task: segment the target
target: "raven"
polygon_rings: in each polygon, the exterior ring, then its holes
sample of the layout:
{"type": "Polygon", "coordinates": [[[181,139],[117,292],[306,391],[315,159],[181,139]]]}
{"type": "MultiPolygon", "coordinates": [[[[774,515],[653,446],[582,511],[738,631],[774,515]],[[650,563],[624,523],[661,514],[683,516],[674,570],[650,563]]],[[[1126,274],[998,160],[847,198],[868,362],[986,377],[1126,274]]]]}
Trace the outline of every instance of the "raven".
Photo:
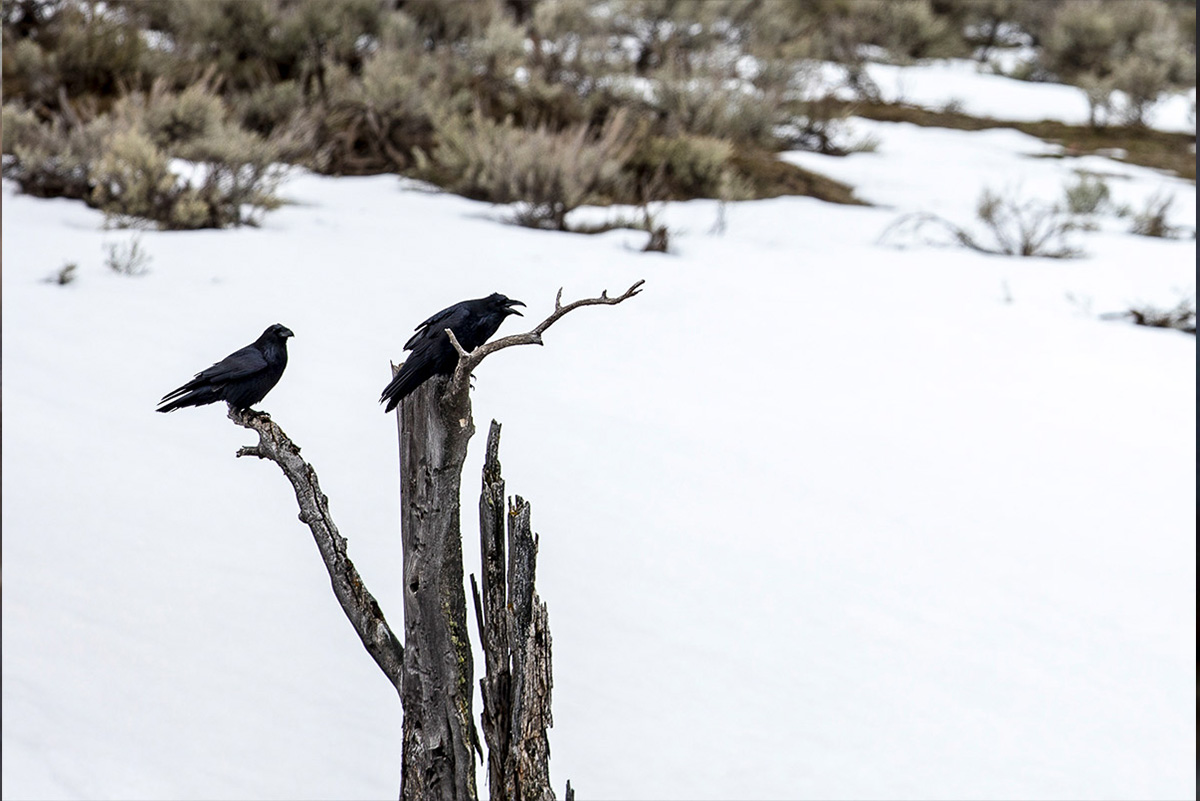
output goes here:
{"type": "Polygon", "coordinates": [[[263,399],[279,380],[287,364],[286,338],[294,336],[292,331],[280,324],[274,324],[265,330],[255,342],[238,350],[195,376],[192,380],[162,398],[158,412],[170,412],[186,406],[200,406],[223,400],[238,410],[244,410],[263,399]]]}
{"type": "Polygon", "coordinates": [[[487,297],[459,302],[439,312],[421,323],[403,348],[413,352],[383,391],[379,402],[387,402],[386,411],[391,412],[403,399],[433,375],[447,375],[453,373],[459,356],[443,330],[449,327],[465,351],[469,352],[483,344],[494,334],[507,316],[513,314],[524,316],[512,306],[526,306],[523,302],[510,299],[498,292],[487,297]]]}

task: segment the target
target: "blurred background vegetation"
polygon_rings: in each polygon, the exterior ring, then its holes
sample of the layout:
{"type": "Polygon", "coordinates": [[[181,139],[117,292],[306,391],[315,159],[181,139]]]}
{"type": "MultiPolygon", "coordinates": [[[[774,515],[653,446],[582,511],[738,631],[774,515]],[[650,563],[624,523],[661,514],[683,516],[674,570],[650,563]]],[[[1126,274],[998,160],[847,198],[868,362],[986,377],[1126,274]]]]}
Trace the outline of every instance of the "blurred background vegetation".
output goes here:
{"type": "MultiPolygon", "coordinates": [[[[883,103],[864,66],[869,60],[903,64],[929,58],[972,58],[1019,79],[1068,82],[1088,95],[1096,148],[1119,141],[1158,141],[1144,127],[1146,111],[1166,92],[1195,85],[1195,0],[474,0],[3,0],[3,172],[29,194],[80,198],[120,223],[183,229],[251,224],[280,202],[275,194],[285,164],[329,174],[402,173],[479,200],[517,204],[519,224],[565,230],[569,211],[583,204],[635,204],[701,197],[733,200],[801,193],[836,202],[856,202],[850,188],[777,159],[785,148],[841,154],[873,146],[845,124],[853,112],[881,118],[912,118],[923,111],[883,103]],[[821,64],[836,64],[837,87],[815,81],[821,64]],[[1005,61],[996,55],[1019,50],[1026,56],[1005,61]]],[[[1194,178],[1193,138],[1179,134],[1164,145],[1194,178]]],[[[953,109],[926,124],[952,124],[953,109]]]]}

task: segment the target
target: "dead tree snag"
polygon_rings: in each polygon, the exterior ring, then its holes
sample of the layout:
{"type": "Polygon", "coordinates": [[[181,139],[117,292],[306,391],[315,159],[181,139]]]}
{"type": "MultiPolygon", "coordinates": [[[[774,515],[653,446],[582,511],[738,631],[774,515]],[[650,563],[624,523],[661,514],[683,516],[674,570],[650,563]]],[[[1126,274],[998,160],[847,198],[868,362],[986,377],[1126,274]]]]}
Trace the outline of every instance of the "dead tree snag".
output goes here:
{"type": "MultiPolygon", "coordinates": [[[[309,527],[331,579],[334,594],[365,647],[400,695],[404,711],[401,799],[471,801],[477,798],[474,758],[483,751],[472,718],[473,663],[467,628],[460,518],[461,471],[474,428],[469,395],[469,375],[487,355],[512,345],[542,344],[542,334],[566,313],[586,305],[616,305],[640,292],[640,280],[620,296],[583,299],[563,306],[560,288],[553,312],[531,331],[498,339],[466,353],[449,329],[447,334],[460,356],[455,372],[449,376],[435,376],[406,397],[399,406],[405,641],[402,647],[347,555],[345,539],[337,532],[313,467],[300,457],[300,450],[267,414],[229,409],[232,422],[259,434],[258,444],[241,448],[236,454],[274,461],[292,484],[300,510],[300,520],[309,527]]],[[[500,425],[492,423],[481,503],[481,541],[484,552],[484,604],[476,597],[476,615],[486,655],[484,729],[489,749],[489,787],[492,799],[553,799],[548,772],[551,680],[550,641],[546,608],[534,591],[537,541],[530,528],[528,503],[519,497],[505,516],[505,498],[497,454],[500,425]],[[506,525],[508,561],[502,536],[506,525]]]]}
{"type": "Polygon", "coordinates": [[[519,496],[508,508],[507,525],[508,560],[506,569],[504,533],[505,497],[498,456],[500,425],[492,420],[489,433],[480,504],[483,602],[473,574],[471,579],[477,623],[485,654],[486,674],[480,682],[483,701],[481,719],[488,751],[490,801],[552,801],[555,797],[550,785],[548,728],[552,726],[551,701],[552,678],[551,647],[547,609],[535,591],[537,540],[531,529],[529,503],[519,496]]]}
{"type": "MultiPolygon", "coordinates": [[[[616,305],[640,292],[640,280],[619,297],[600,296],[562,305],[560,288],[553,312],[531,331],[497,339],[466,353],[451,330],[445,329],[460,358],[452,376],[435,376],[401,401],[398,411],[401,469],[401,522],[404,551],[405,608],[405,658],[402,798],[451,800],[476,799],[472,748],[480,748],[472,714],[473,661],[466,633],[461,538],[459,521],[461,470],[474,429],[469,394],[470,373],[490,354],[513,345],[542,344],[542,334],[566,313],[587,305],[616,305]]],[[[529,786],[516,787],[508,799],[552,797],[546,779],[546,796],[536,794],[538,768],[533,763],[541,760],[541,771],[546,774],[548,750],[540,753],[535,749],[521,755],[516,775],[529,786]]],[[[516,649],[524,660],[528,624],[539,612],[532,606],[524,619],[516,649]]],[[[531,718],[517,717],[515,708],[512,725],[534,725],[531,718]]],[[[532,743],[535,739],[521,732],[509,741],[532,743]]],[[[509,584],[521,565],[509,565],[509,584]]],[[[522,660],[522,676],[536,674],[536,668],[527,671],[522,660]]],[[[545,687],[548,699],[549,663],[547,659],[545,687]]],[[[532,561],[528,573],[532,588],[532,561]]],[[[534,682],[532,692],[543,686],[534,682]]],[[[510,646],[515,634],[508,632],[510,646]]]]}

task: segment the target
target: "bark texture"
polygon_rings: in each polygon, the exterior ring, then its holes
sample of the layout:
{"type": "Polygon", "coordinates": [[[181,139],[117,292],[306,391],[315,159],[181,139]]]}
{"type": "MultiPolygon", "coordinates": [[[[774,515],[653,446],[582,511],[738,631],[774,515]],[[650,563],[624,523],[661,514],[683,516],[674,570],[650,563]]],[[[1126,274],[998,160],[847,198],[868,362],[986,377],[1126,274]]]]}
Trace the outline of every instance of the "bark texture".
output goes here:
{"type": "Polygon", "coordinates": [[[476,617],[485,654],[486,674],[480,682],[483,700],[482,725],[488,748],[489,786],[491,801],[552,801],[555,797],[549,783],[549,749],[547,729],[552,726],[551,703],[551,644],[546,607],[535,592],[537,540],[531,530],[530,505],[518,495],[505,514],[505,489],[498,458],[500,427],[494,420],[490,426],[480,502],[480,524],[483,584],[482,598],[472,575],[476,617]],[[505,557],[504,522],[507,522],[507,561],[505,557]]]}
{"type": "Polygon", "coordinates": [[[474,774],[474,750],[479,748],[472,712],[473,661],[467,628],[459,507],[461,472],[473,426],[468,405],[464,409],[442,400],[447,378],[436,375],[404,399],[400,404],[401,520],[403,555],[405,634],[403,700],[403,756],[401,799],[468,801],[477,797],[474,774]]]}
{"type": "Polygon", "coordinates": [[[510,738],[511,710],[508,700],[511,694],[511,674],[508,657],[509,647],[506,605],[505,518],[505,485],[501,475],[498,454],[500,425],[493,420],[488,437],[479,509],[483,595],[483,604],[473,574],[471,578],[477,624],[485,657],[485,676],[480,680],[483,708],[481,714],[482,727],[488,751],[488,781],[491,801],[504,798],[505,776],[511,772],[510,738]]]}
{"type": "Polygon", "coordinates": [[[328,510],[328,499],[320,489],[316,472],[300,455],[300,450],[269,416],[251,411],[240,411],[230,406],[228,416],[237,425],[258,432],[259,444],[238,449],[237,456],[254,456],[276,462],[293,486],[300,510],[299,519],[308,526],[313,535],[330,577],[335,596],[368,652],[400,694],[402,690],[404,649],[388,625],[377,602],[363,584],[356,569],[346,553],[346,541],[339,533],[328,510]]]}

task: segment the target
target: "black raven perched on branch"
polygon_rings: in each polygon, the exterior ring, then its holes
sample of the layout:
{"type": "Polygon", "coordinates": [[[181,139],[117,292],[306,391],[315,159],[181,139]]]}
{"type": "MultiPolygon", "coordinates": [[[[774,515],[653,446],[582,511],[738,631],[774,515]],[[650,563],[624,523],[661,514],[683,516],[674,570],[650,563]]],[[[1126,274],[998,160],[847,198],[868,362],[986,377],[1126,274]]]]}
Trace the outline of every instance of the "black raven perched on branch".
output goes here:
{"type": "Polygon", "coordinates": [[[380,403],[386,402],[386,411],[391,412],[400,401],[433,375],[447,375],[453,373],[458,361],[458,354],[445,333],[446,328],[452,330],[464,350],[469,352],[483,344],[494,334],[507,316],[513,314],[524,316],[512,306],[526,306],[523,302],[510,299],[498,292],[487,297],[459,302],[437,313],[416,327],[417,333],[404,345],[404,349],[413,351],[381,394],[380,403]]]}
{"type": "Polygon", "coordinates": [[[294,336],[292,331],[280,324],[274,324],[265,330],[255,342],[236,351],[219,362],[197,374],[195,378],[162,398],[158,412],[170,412],[186,406],[200,406],[224,400],[236,409],[244,410],[263,399],[279,380],[287,364],[286,338],[294,336]]]}

